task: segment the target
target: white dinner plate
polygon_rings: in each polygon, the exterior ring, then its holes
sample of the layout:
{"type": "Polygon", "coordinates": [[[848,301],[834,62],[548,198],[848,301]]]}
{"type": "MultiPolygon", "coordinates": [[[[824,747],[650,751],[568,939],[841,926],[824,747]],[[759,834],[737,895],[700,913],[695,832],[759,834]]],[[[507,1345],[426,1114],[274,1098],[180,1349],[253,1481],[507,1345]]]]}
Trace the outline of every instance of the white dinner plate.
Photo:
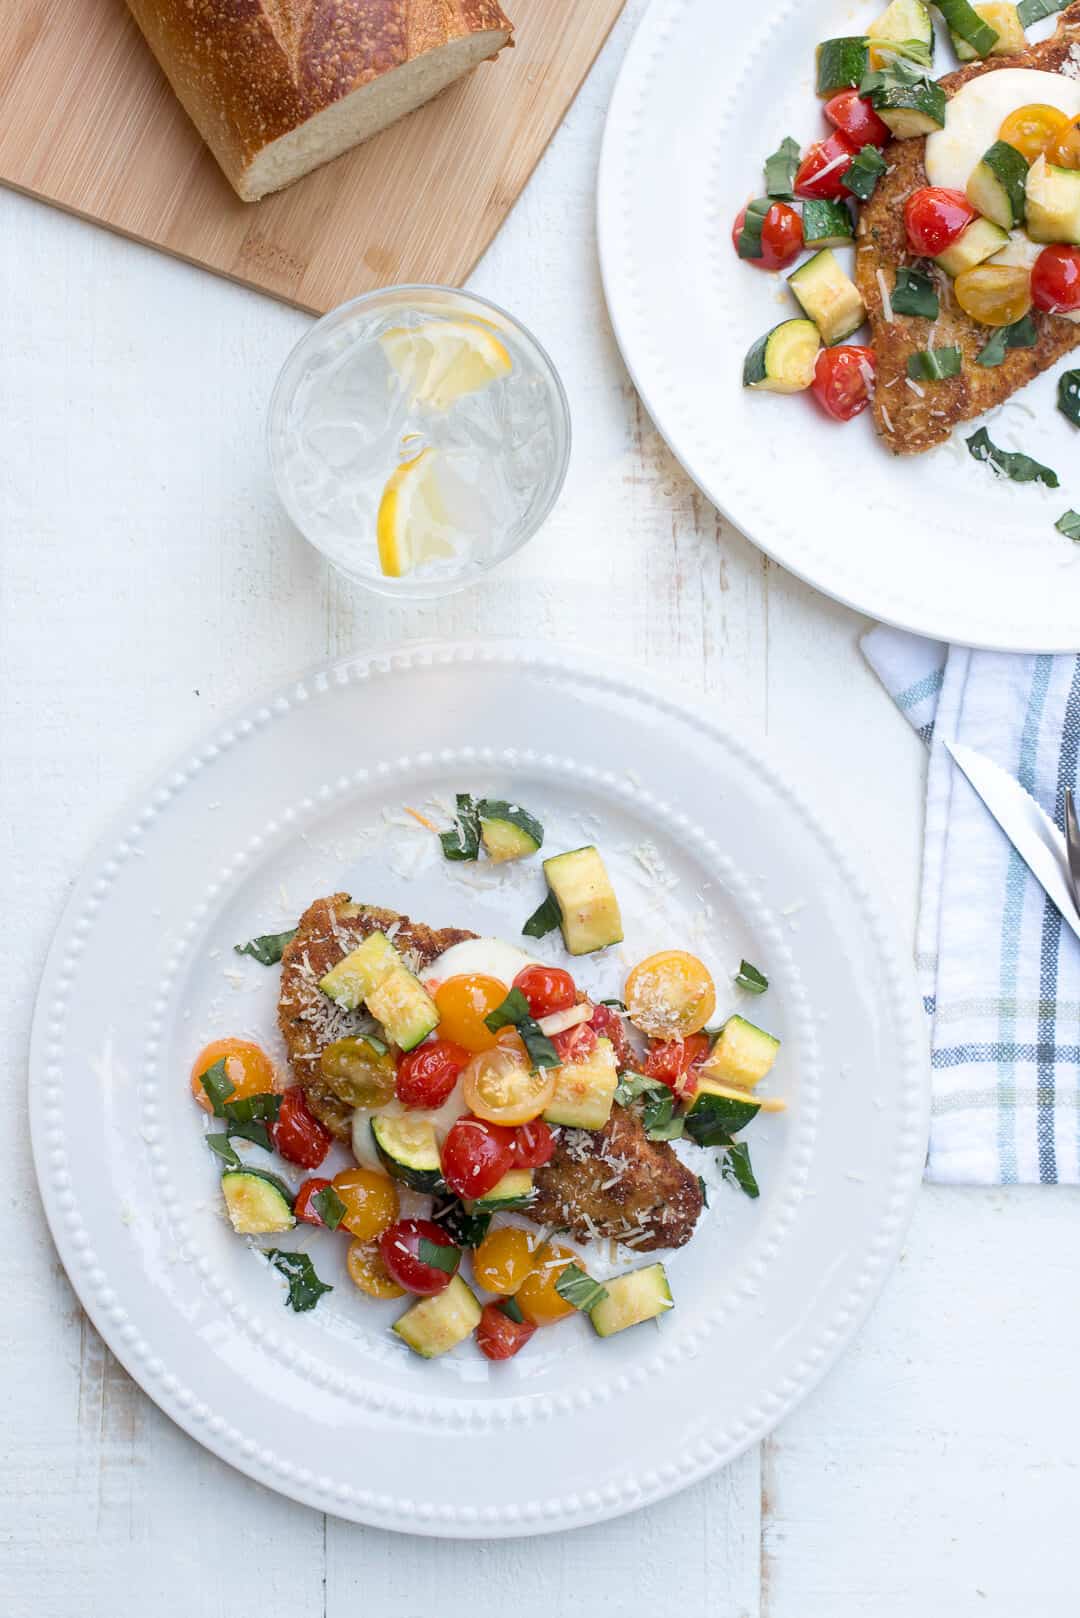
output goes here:
{"type": "MultiPolygon", "coordinates": [[[[200,1442],[259,1481],[318,1508],[387,1528],[453,1536],[513,1535],[583,1525],[665,1496],[722,1464],[771,1428],[825,1370],[858,1326],[896,1254],[923,1163],[927,1117],[925,1036],[910,968],[845,845],[805,804],[802,780],[788,780],[746,745],[646,683],[546,648],[501,644],[414,647],[344,662],[307,676],[217,730],[129,807],[78,880],[46,965],[33,1031],[30,1094],[34,1153],[42,1196],[59,1252],[88,1313],[114,1352],[155,1402],[200,1442]],[[457,790],[516,797],[543,819],[551,852],[596,840],[607,859],[626,919],[626,946],[571,965],[582,985],[618,995],[628,963],[656,947],[684,945],[704,955],[718,978],[722,1014],[738,1005],[784,1040],[769,1088],[787,1100],[787,1113],[758,1116],[748,1137],[762,1193],[757,1202],[720,1180],[713,1152],[696,1154],[713,1192],[696,1237],[669,1260],[675,1308],[663,1319],[602,1342],[580,1316],[539,1332],[519,1359],[493,1367],[468,1343],[436,1362],[418,1360],[387,1330],[401,1304],[373,1304],[347,1281],[340,1235],[306,1228],[283,1241],[306,1246],[333,1291],[302,1316],[284,1307],[284,1283],[223,1220],[215,1165],[187,1086],[192,1059],[208,1039],[231,1034],[258,1039],[281,1058],[273,1015],[279,972],[233,953],[234,943],[288,927],[311,898],[341,889],[429,922],[515,938],[545,891],[538,863],[466,866],[444,862],[436,839],[402,810],[450,800],[457,790]],[[768,994],[752,1001],[730,982],[743,955],[770,975],[768,994]]],[[[532,947],[546,959],[564,960],[557,933],[532,947]]]]}
{"type": "MultiPolygon", "coordinates": [[[[599,181],[599,240],[604,283],[614,328],[629,370],[655,423],[687,471],[724,514],[771,557],[821,590],[858,610],[935,638],[1011,650],[1072,650],[1080,647],[1080,550],[1053,527],[1068,508],[1080,509],[1080,436],[1055,407],[1057,377],[1080,359],[1067,357],[985,420],[995,443],[1024,451],[1059,472],[1061,488],[1011,484],[972,459],[964,443],[980,423],[960,425],[949,444],[921,456],[895,457],[877,443],[869,413],[844,426],[825,419],[810,398],[748,393],[740,386],[744,355],[758,335],[799,311],[783,280],[740,263],[729,238],[737,211],[763,188],[763,159],[791,134],[804,148],[826,130],[813,84],[815,45],[825,38],[855,33],[882,11],[884,0],[769,0],[746,6],[728,0],[653,0],[630,46],[609,111],[599,181]]],[[[946,72],[953,59],[940,31],[936,72],[946,72]]],[[[1032,40],[1051,32],[1053,19],[1030,31],[1032,40]]]]}

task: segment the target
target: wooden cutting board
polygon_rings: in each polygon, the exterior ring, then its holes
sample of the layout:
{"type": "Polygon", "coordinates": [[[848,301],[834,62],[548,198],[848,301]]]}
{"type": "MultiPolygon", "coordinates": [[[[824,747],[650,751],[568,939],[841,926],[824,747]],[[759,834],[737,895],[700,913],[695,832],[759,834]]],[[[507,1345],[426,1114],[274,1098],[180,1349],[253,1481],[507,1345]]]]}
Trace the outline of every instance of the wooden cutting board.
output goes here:
{"type": "Polygon", "coordinates": [[[496,232],[567,110],[625,0],[515,0],[506,6],[516,25],[516,46],[372,141],[260,203],[240,203],[181,108],[121,0],[4,0],[0,48],[0,182],[319,314],[374,286],[407,282],[462,283],[496,232]]]}

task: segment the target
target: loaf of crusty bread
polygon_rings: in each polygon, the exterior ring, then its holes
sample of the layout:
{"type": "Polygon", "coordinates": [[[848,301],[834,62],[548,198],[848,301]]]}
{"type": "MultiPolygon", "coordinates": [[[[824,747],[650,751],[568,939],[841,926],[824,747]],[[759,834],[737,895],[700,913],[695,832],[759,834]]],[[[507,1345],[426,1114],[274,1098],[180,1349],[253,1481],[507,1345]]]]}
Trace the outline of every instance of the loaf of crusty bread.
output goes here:
{"type": "Polygon", "coordinates": [[[179,98],[242,200],[255,200],[286,185],[370,137],[425,102],[511,41],[512,26],[495,0],[128,0],[129,8],[179,98]]]}

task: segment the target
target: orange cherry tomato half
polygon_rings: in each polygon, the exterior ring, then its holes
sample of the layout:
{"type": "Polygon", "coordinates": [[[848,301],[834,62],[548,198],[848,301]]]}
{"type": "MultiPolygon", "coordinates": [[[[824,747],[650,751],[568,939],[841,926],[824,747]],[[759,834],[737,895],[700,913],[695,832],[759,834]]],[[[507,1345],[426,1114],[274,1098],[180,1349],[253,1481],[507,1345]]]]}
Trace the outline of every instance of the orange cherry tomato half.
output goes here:
{"type": "MultiPolygon", "coordinates": [[[[760,257],[742,257],[742,262],[763,270],[779,271],[791,264],[803,249],[803,230],[800,215],[785,203],[776,202],[769,209],[762,224],[760,257]]],[[[747,211],[744,207],[737,217],[732,230],[732,238],[737,254],[747,211]]]]}
{"type": "Polygon", "coordinates": [[[630,1019],[637,1028],[651,1037],[662,1038],[684,1037],[699,1030],[707,1023],[715,1008],[716,998],[714,982],[706,967],[698,958],[684,951],[672,950],[650,955],[633,969],[626,980],[624,998],[630,1019]]]}
{"type": "Polygon", "coordinates": [[[489,1050],[496,1045],[496,1036],[485,1025],[484,1018],[507,998],[508,990],[506,985],[490,976],[472,973],[456,975],[443,981],[436,990],[434,998],[440,1016],[439,1035],[469,1052],[489,1050]]]}
{"type": "Polygon", "coordinates": [[[356,1239],[350,1243],[346,1256],[346,1265],[349,1276],[356,1286],[367,1295],[377,1299],[391,1299],[405,1296],[405,1290],[392,1277],[387,1269],[378,1244],[374,1242],[366,1242],[356,1239]]]}
{"type": "Polygon", "coordinates": [[[567,1246],[554,1241],[543,1244],[534,1255],[533,1268],[517,1290],[516,1301],[526,1320],[535,1325],[551,1324],[574,1312],[574,1308],[556,1291],[556,1282],[569,1264],[579,1262],[579,1256],[567,1246]]]}
{"type": "Polygon", "coordinates": [[[473,1256],[473,1272],[478,1285],[490,1292],[506,1295],[515,1295],[533,1269],[536,1246],[528,1232],[518,1226],[505,1226],[490,1231],[475,1250],[473,1256]]]}
{"type": "Polygon", "coordinates": [[[905,203],[904,218],[909,244],[916,254],[935,257],[953,244],[976,217],[976,212],[963,192],[946,188],[922,187],[913,192],[905,203]]]}
{"type": "Polygon", "coordinates": [[[1022,318],[1032,306],[1031,274],[1021,266],[995,265],[983,263],[961,273],[954,282],[953,290],[958,304],[972,319],[989,326],[998,327],[1009,325],[1022,318]]]}
{"type": "Polygon", "coordinates": [[[1030,165],[1069,128],[1070,120],[1067,114],[1054,107],[1043,104],[1030,104],[1016,109],[1005,118],[998,131],[998,139],[1018,150],[1030,165]]]}
{"type": "Polygon", "coordinates": [[[333,1187],[346,1209],[341,1221],[343,1228],[362,1241],[371,1241],[378,1237],[399,1217],[399,1196],[396,1184],[385,1175],[359,1166],[341,1171],[333,1179],[333,1187]]]}
{"type": "Polygon", "coordinates": [[[1041,310],[1051,313],[1070,313],[1080,309],[1080,247],[1063,245],[1051,245],[1042,250],[1033,268],[1031,278],[1031,293],[1034,304],[1041,310]]]}
{"type": "Polygon", "coordinates": [[[1045,154],[1048,163],[1054,166],[1074,170],[1080,169],[1080,119],[1074,119],[1055,138],[1046,149],[1045,154]]]}
{"type": "Polygon", "coordinates": [[[193,1096],[204,1111],[212,1112],[212,1105],[200,1081],[201,1076],[219,1061],[225,1060],[226,1074],[234,1089],[228,1100],[237,1100],[275,1090],[275,1072],[269,1057],[255,1044],[235,1038],[224,1038],[208,1044],[200,1053],[193,1065],[191,1075],[191,1088],[193,1096]]]}
{"type": "Polygon", "coordinates": [[[866,409],[871,400],[876,371],[875,355],[872,348],[856,345],[838,345],[820,350],[816,359],[812,390],[815,400],[832,419],[847,422],[866,409]]]}
{"type": "Polygon", "coordinates": [[[538,1117],[552,1099],[556,1085],[556,1068],[535,1069],[514,1050],[501,1046],[489,1051],[477,1052],[462,1073],[464,1100],[470,1112],[476,1117],[492,1123],[508,1126],[523,1125],[538,1117]]]}

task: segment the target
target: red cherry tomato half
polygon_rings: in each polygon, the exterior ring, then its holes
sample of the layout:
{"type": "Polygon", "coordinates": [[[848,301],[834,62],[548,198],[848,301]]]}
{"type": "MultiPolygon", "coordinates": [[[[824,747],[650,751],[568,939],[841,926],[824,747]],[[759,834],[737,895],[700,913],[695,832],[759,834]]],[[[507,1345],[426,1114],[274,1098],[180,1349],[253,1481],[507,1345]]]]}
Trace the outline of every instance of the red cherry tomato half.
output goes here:
{"type": "Polygon", "coordinates": [[[845,195],[842,182],[852,159],[856,154],[856,149],[843,133],[837,130],[825,140],[812,146],[796,173],[794,188],[797,197],[812,199],[838,199],[845,195]]]}
{"type": "Polygon", "coordinates": [[[293,1085],[284,1092],[277,1122],[271,1128],[272,1139],[279,1154],[287,1160],[307,1169],[315,1169],[321,1164],[331,1146],[333,1137],[313,1116],[307,1106],[302,1087],[293,1085]]]}
{"type": "Polygon", "coordinates": [[[405,1219],[389,1226],[379,1238],[379,1248],[386,1269],[399,1286],[421,1296],[432,1296],[444,1290],[460,1264],[461,1252],[439,1225],[429,1220],[405,1219]],[[446,1251],[447,1268],[424,1261],[420,1255],[422,1241],[446,1251]]]}
{"type": "Polygon", "coordinates": [[[294,1213],[298,1220],[318,1226],[324,1226],[324,1222],[313,1202],[313,1198],[320,1192],[330,1187],[331,1181],[324,1178],[312,1178],[302,1184],[297,1194],[294,1204],[294,1213]]]}
{"type": "Polygon", "coordinates": [[[882,148],[891,138],[889,128],[877,114],[868,98],[861,96],[856,88],[840,91],[824,105],[824,114],[828,121],[845,136],[857,151],[867,144],[882,148]]]}
{"type": "Polygon", "coordinates": [[[621,1070],[633,1064],[634,1058],[633,1048],[628,1036],[624,1019],[614,1008],[603,1005],[596,1005],[593,1010],[590,1025],[598,1037],[608,1038],[614,1047],[617,1067],[621,1070]]]}
{"type": "Polygon", "coordinates": [[[874,352],[871,348],[854,345],[840,345],[819,351],[812,386],[814,397],[829,416],[836,420],[847,421],[862,412],[870,402],[876,369],[874,352]]]}
{"type": "Polygon", "coordinates": [[[402,1057],[397,1068],[395,1087],[396,1098],[406,1107],[436,1109],[443,1105],[453,1091],[460,1073],[470,1060],[470,1053],[448,1040],[438,1039],[420,1046],[402,1057]]]}
{"type": "Polygon", "coordinates": [[[963,233],[976,216],[976,210],[971,206],[963,192],[940,187],[924,187],[912,192],[905,205],[904,218],[908,241],[914,253],[934,257],[948,249],[963,233]]]}
{"type": "Polygon", "coordinates": [[[441,1156],[443,1178],[451,1190],[460,1197],[473,1199],[481,1197],[493,1188],[514,1165],[513,1149],[515,1130],[466,1115],[453,1124],[443,1145],[441,1156]]]}
{"type": "MultiPolygon", "coordinates": [[[[777,202],[771,206],[762,224],[761,257],[747,258],[742,262],[767,271],[779,271],[791,264],[803,249],[803,231],[801,218],[797,212],[786,204],[777,202]]],[[[737,216],[732,233],[732,239],[737,253],[746,213],[745,207],[737,216]]]]}
{"type": "Polygon", "coordinates": [[[582,1023],[552,1037],[552,1042],[559,1056],[561,1064],[579,1063],[587,1060],[597,1046],[597,1035],[590,1023],[582,1023]]]}
{"type": "Polygon", "coordinates": [[[510,1359],[525,1346],[537,1329],[535,1325],[527,1321],[514,1321],[504,1313],[498,1302],[484,1306],[476,1334],[477,1347],[489,1360],[500,1361],[510,1359]]]}
{"type": "Polygon", "coordinates": [[[555,1150],[555,1139],[549,1126],[542,1119],[537,1118],[513,1130],[513,1159],[515,1168],[528,1169],[542,1167],[551,1160],[555,1150]]]}
{"type": "Polygon", "coordinates": [[[531,965],[522,969],[514,978],[512,987],[519,989],[528,1003],[531,1015],[536,1019],[563,1010],[567,1010],[575,1004],[577,993],[573,978],[563,969],[541,965],[531,965]]]}
{"type": "Polygon", "coordinates": [[[1038,309],[1051,313],[1072,312],[1080,308],[1080,247],[1054,244],[1045,248],[1039,255],[1032,270],[1031,281],[1032,300],[1038,309]]]}
{"type": "Polygon", "coordinates": [[[662,1082],[677,1092],[682,1090],[684,1077],[692,1067],[704,1060],[710,1050],[710,1039],[703,1033],[695,1033],[685,1037],[666,1040],[651,1040],[643,1066],[644,1075],[662,1082]]]}

